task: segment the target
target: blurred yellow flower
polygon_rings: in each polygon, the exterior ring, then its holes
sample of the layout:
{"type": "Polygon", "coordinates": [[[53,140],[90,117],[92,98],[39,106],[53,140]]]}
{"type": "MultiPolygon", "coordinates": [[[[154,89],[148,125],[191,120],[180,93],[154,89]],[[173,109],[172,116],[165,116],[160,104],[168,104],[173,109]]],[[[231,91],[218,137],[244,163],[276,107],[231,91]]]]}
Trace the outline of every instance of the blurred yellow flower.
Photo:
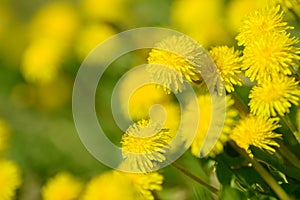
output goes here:
{"type": "Polygon", "coordinates": [[[171,93],[172,90],[175,93],[183,91],[185,88],[184,83],[185,79],[190,82],[196,83],[200,83],[202,80],[198,67],[199,59],[201,63],[201,56],[204,57],[205,52],[201,46],[190,39],[186,36],[170,36],[155,45],[155,49],[154,47],[149,54],[148,61],[149,64],[148,69],[154,82],[162,86],[167,93],[171,93]]]}
{"type": "Polygon", "coordinates": [[[168,143],[171,137],[169,133],[168,129],[162,128],[159,123],[152,122],[149,120],[141,120],[129,127],[123,136],[121,141],[122,147],[122,153],[127,163],[129,163],[132,170],[137,170],[137,172],[148,172],[153,170],[157,168],[158,163],[165,161],[166,157],[164,155],[169,147],[168,148],[168,143]]]}
{"type": "Polygon", "coordinates": [[[16,192],[16,191],[20,186],[22,182],[21,173],[21,172],[19,168],[14,162],[7,160],[0,160],[0,199],[3,200],[10,200],[14,199],[16,192]]]}
{"type": "Polygon", "coordinates": [[[154,198],[151,191],[157,190],[158,191],[162,189],[163,176],[155,172],[153,173],[141,174],[125,173],[113,170],[105,172],[95,177],[87,184],[86,189],[81,199],[84,200],[97,200],[101,199],[106,200],[154,200],[154,198]]]}
{"type": "Polygon", "coordinates": [[[8,125],[7,124],[4,120],[0,119],[0,154],[7,149],[8,145],[9,135],[10,130],[8,125]]]}
{"type": "Polygon", "coordinates": [[[283,11],[280,11],[280,6],[268,7],[262,9],[258,9],[254,11],[249,13],[243,21],[242,27],[240,28],[240,32],[236,38],[238,41],[238,45],[243,45],[247,46],[248,44],[252,44],[259,38],[266,35],[267,34],[275,32],[285,33],[285,31],[289,29],[293,29],[293,27],[288,25],[287,22],[283,22],[283,11]]]}
{"type": "Polygon", "coordinates": [[[300,41],[295,37],[290,37],[290,35],[285,33],[278,33],[274,32],[261,37],[256,38],[254,42],[245,47],[244,51],[243,60],[243,70],[246,70],[245,75],[250,78],[251,81],[257,80],[260,83],[265,81],[269,81],[280,73],[287,75],[291,75],[293,71],[293,66],[297,64],[299,58],[300,48],[295,46],[300,41]]]}
{"type": "Polygon", "coordinates": [[[21,70],[24,77],[28,82],[44,84],[51,82],[58,76],[58,73],[62,59],[63,51],[64,47],[54,41],[50,39],[40,39],[31,43],[28,48],[24,52],[22,60],[21,70]]]}
{"type": "Polygon", "coordinates": [[[242,59],[239,54],[242,52],[236,51],[235,51],[233,47],[231,49],[227,46],[219,46],[212,48],[209,52],[215,63],[219,71],[222,80],[224,85],[227,92],[233,92],[234,90],[233,84],[234,85],[242,86],[242,80],[239,76],[241,73],[241,64],[242,59]]]}
{"type": "Polygon", "coordinates": [[[198,42],[205,47],[212,45],[229,44],[231,40],[223,20],[224,16],[222,15],[224,7],[224,0],[178,0],[173,2],[171,10],[171,18],[173,27],[195,39],[198,42]]]}
{"type": "Polygon", "coordinates": [[[273,131],[281,126],[278,124],[279,118],[269,118],[269,119],[257,116],[248,116],[241,120],[236,126],[233,130],[230,136],[232,140],[234,140],[238,146],[242,148],[253,157],[250,149],[248,148],[252,145],[261,149],[266,150],[270,152],[275,152],[275,149],[271,146],[279,147],[279,144],[273,139],[281,138],[281,134],[273,132],[273,131]]]}
{"type": "Polygon", "coordinates": [[[298,105],[299,100],[300,92],[299,82],[294,80],[296,79],[285,76],[279,76],[278,78],[274,78],[272,81],[263,83],[262,85],[254,86],[250,92],[249,96],[250,100],[249,104],[251,113],[264,117],[276,116],[277,114],[281,116],[289,112],[289,108],[293,105],[298,105]]]}
{"type": "Polygon", "coordinates": [[[99,44],[111,36],[115,34],[116,34],[116,32],[112,27],[107,24],[101,23],[95,23],[82,28],[77,38],[76,45],[76,50],[78,55],[80,59],[84,59],[89,53],[91,51],[99,44]]]}
{"type": "MultiPolygon", "coordinates": [[[[198,102],[200,110],[200,115],[197,133],[191,146],[191,151],[194,156],[199,157],[203,154],[213,157],[223,152],[223,145],[228,141],[233,125],[235,121],[234,118],[239,114],[236,110],[232,108],[234,101],[229,97],[231,96],[226,96],[226,109],[222,109],[219,105],[213,105],[216,107],[213,107],[212,100],[211,96],[208,94],[198,96],[198,102]],[[209,149],[210,152],[207,155],[207,150],[206,148],[209,143],[215,139],[216,135],[214,134],[207,136],[208,130],[216,127],[211,127],[213,113],[216,116],[218,112],[225,112],[225,119],[224,124],[218,124],[222,127],[222,131],[217,141],[214,145],[212,149],[209,149]],[[204,144],[204,140],[206,144],[204,144]]],[[[210,133],[214,133],[212,130],[210,133]]],[[[217,101],[213,103],[218,103],[217,101]]]]}
{"type": "Polygon", "coordinates": [[[52,2],[54,3],[47,4],[40,9],[35,15],[32,22],[30,29],[30,33],[33,40],[37,38],[44,37],[52,38],[55,41],[59,42],[68,43],[75,37],[79,24],[78,15],[76,10],[72,4],[64,2],[52,2]]]}
{"type": "Polygon", "coordinates": [[[80,193],[82,189],[82,183],[77,180],[74,176],[70,174],[65,172],[60,172],[62,173],[59,173],[54,177],[50,179],[42,189],[42,194],[43,200],[73,200],[78,198],[80,193]]]}
{"type": "Polygon", "coordinates": [[[80,3],[80,7],[83,11],[84,13],[89,19],[100,20],[108,22],[120,23],[125,21],[124,18],[126,15],[126,6],[128,1],[126,0],[112,0],[108,1],[90,0],[81,0],[80,3]]]}

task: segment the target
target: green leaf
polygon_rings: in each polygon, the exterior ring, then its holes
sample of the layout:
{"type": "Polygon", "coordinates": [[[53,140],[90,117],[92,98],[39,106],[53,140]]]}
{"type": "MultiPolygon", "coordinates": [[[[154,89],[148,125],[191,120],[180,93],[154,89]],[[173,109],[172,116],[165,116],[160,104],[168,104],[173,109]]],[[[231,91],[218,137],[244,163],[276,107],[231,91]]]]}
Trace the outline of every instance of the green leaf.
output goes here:
{"type": "Polygon", "coordinates": [[[221,194],[219,199],[222,200],[242,200],[247,199],[244,193],[234,188],[228,187],[230,186],[225,186],[222,190],[221,194]]]}

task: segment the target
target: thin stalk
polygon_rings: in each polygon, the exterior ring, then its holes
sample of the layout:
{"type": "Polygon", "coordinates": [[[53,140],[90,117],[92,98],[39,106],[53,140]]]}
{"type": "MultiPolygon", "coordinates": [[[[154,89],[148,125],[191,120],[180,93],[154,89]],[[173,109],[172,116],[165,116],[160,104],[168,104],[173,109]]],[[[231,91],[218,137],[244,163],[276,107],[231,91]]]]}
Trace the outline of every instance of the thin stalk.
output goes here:
{"type": "Polygon", "coordinates": [[[300,161],[298,157],[292,152],[288,149],[286,145],[280,140],[276,140],[276,142],[281,146],[278,149],[278,151],[282,157],[283,157],[293,165],[298,168],[300,169],[300,161]]]}
{"type": "Polygon", "coordinates": [[[281,118],[286,125],[293,134],[297,140],[300,145],[300,135],[299,133],[291,121],[288,115],[285,115],[281,117],[281,118]]]}
{"type": "Polygon", "coordinates": [[[234,105],[233,106],[238,110],[242,117],[245,117],[248,113],[249,112],[248,108],[245,104],[237,94],[233,92],[232,94],[231,92],[231,95],[234,101],[234,105]]]}
{"type": "Polygon", "coordinates": [[[234,142],[230,142],[231,146],[242,156],[250,163],[251,163],[253,167],[260,175],[275,193],[281,200],[291,200],[291,199],[278,183],[276,181],[270,173],[254,158],[253,159],[249,157],[249,155],[242,149],[237,146],[234,142]]]}
{"type": "Polygon", "coordinates": [[[187,176],[204,186],[212,192],[217,195],[219,194],[219,189],[218,189],[215,187],[211,185],[205,181],[201,178],[195,175],[188,170],[186,168],[175,162],[174,161],[171,165],[175,167],[177,169],[183,173],[187,176]]]}

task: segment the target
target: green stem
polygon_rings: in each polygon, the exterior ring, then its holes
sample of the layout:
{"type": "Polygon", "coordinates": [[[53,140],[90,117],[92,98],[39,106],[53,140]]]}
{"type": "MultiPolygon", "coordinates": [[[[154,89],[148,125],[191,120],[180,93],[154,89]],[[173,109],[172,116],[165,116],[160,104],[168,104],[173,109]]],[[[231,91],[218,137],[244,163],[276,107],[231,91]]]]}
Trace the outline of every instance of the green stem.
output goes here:
{"type": "Polygon", "coordinates": [[[183,173],[187,176],[191,178],[197,182],[204,186],[212,192],[218,195],[219,193],[219,189],[216,188],[205,181],[199,177],[195,175],[188,170],[186,168],[175,162],[174,161],[171,165],[175,167],[177,169],[183,173]]]}
{"type": "Polygon", "coordinates": [[[286,125],[293,134],[297,140],[300,145],[300,137],[299,133],[291,121],[288,115],[285,115],[281,117],[281,118],[286,125]]]}
{"type": "Polygon", "coordinates": [[[234,101],[234,105],[233,105],[239,112],[242,117],[248,116],[247,115],[249,112],[248,108],[238,95],[239,94],[237,94],[233,92],[232,94],[231,92],[231,95],[234,101]]]}
{"type": "Polygon", "coordinates": [[[230,142],[231,146],[242,156],[250,163],[252,163],[253,168],[258,172],[265,181],[280,199],[285,200],[291,200],[291,199],[287,194],[266,169],[254,158],[253,159],[249,157],[249,155],[242,149],[237,146],[234,142],[230,142]]]}
{"type": "Polygon", "coordinates": [[[290,151],[284,143],[280,140],[276,140],[276,142],[281,146],[278,149],[278,151],[282,157],[283,157],[293,165],[298,168],[300,169],[300,161],[298,157],[290,151]]]}
{"type": "Polygon", "coordinates": [[[289,12],[291,12],[293,16],[294,16],[296,21],[297,21],[298,24],[300,24],[300,18],[293,8],[288,8],[289,12]]]}

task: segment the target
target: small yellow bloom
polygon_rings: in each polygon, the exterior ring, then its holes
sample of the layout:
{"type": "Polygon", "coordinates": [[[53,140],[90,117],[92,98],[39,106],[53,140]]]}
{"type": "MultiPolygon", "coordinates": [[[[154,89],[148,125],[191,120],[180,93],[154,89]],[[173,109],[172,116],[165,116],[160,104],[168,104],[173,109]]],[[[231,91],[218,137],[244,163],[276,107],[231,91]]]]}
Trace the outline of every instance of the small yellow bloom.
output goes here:
{"type": "Polygon", "coordinates": [[[22,182],[21,177],[21,172],[19,168],[14,162],[7,160],[0,160],[0,199],[3,200],[9,200],[14,199],[16,191],[20,186],[22,182]]]}
{"type": "Polygon", "coordinates": [[[280,11],[280,6],[275,6],[277,7],[269,7],[261,9],[259,9],[249,13],[243,22],[243,24],[240,30],[240,32],[236,38],[238,40],[238,44],[239,46],[243,45],[247,46],[247,45],[255,42],[260,37],[273,32],[280,32],[285,33],[285,31],[289,29],[293,29],[293,27],[288,25],[286,22],[283,22],[283,13],[284,12],[280,11]]]}
{"type": "Polygon", "coordinates": [[[62,61],[63,53],[65,47],[51,39],[38,39],[31,43],[25,51],[23,55],[21,70],[24,77],[28,82],[43,84],[49,83],[57,78],[60,67],[62,61]]]}
{"type": "Polygon", "coordinates": [[[6,150],[8,146],[9,134],[10,131],[8,126],[5,121],[4,122],[1,118],[0,121],[0,153],[1,153],[6,150]]]}
{"type": "Polygon", "coordinates": [[[294,80],[296,79],[285,76],[281,76],[276,78],[269,82],[266,82],[258,86],[254,86],[249,95],[250,100],[249,104],[251,113],[261,116],[266,117],[275,116],[278,114],[282,116],[287,113],[289,113],[289,109],[293,104],[298,105],[299,98],[300,94],[300,90],[299,83],[294,80]]]}
{"type": "MultiPolygon", "coordinates": [[[[229,138],[229,134],[233,126],[235,120],[234,119],[238,114],[236,110],[232,108],[234,101],[229,97],[231,96],[226,96],[226,109],[222,109],[220,106],[216,105],[213,108],[212,99],[208,94],[205,95],[199,95],[198,100],[200,111],[200,115],[197,133],[191,146],[191,151],[194,156],[199,157],[203,154],[208,155],[212,157],[216,156],[218,154],[223,152],[223,145],[227,142],[229,138]],[[212,149],[207,149],[208,147],[210,148],[210,142],[213,142],[217,135],[211,134],[207,136],[209,129],[216,127],[211,127],[213,113],[216,117],[218,112],[225,112],[225,120],[223,125],[221,122],[220,126],[223,126],[222,131],[217,141],[214,145],[212,149]],[[209,153],[206,152],[209,150],[209,153]]],[[[217,103],[219,102],[214,102],[217,103]]]]}
{"type": "Polygon", "coordinates": [[[186,36],[170,36],[160,42],[156,44],[155,48],[149,53],[148,62],[149,63],[148,70],[150,73],[154,82],[162,86],[167,93],[170,93],[170,90],[175,93],[183,91],[185,89],[184,82],[186,80],[190,82],[196,83],[200,83],[202,80],[200,73],[198,69],[199,65],[199,61],[202,62],[201,57],[204,58],[206,54],[205,53],[202,47],[186,36]]]}
{"type": "Polygon", "coordinates": [[[257,116],[248,116],[240,121],[237,125],[233,130],[230,136],[236,143],[240,147],[247,151],[251,157],[253,156],[249,148],[251,144],[252,145],[264,150],[271,152],[275,152],[275,149],[271,146],[279,147],[279,145],[274,139],[282,137],[280,136],[282,135],[274,132],[273,131],[281,126],[278,124],[279,118],[269,118],[269,119],[257,116]]]}
{"type": "Polygon", "coordinates": [[[166,160],[165,154],[168,148],[169,148],[168,143],[171,137],[168,130],[163,128],[157,123],[152,122],[149,120],[141,120],[129,127],[126,132],[122,137],[122,147],[123,157],[126,158],[126,161],[131,164],[132,170],[137,170],[143,172],[148,172],[153,170],[157,168],[157,164],[166,160]]]}
{"type": "Polygon", "coordinates": [[[158,191],[162,189],[163,176],[155,172],[153,173],[141,174],[125,173],[117,171],[109,171],[101,174],[95,177],[88,183],[84,194],[82,200],[97,200],[101,199],[106,200],[155,200],[151,192],[152,191],[158,191]]]}
{"type": "Polygon", "coordinates": [[[291,75],[293,66],[297,64],[299,58],[300,58],[297,54],[300,53],[299,47],[294,46],[299,42],[297,38],[292,37],[288,34],[282,33],[274,33],[266,35],[265,37],[257,38],[255,42],[252,43],[245,47],[244,51],[243,60],[243,70],[246,70],[245,75],[249,77],[251,81],[257,80],[259,82],[269,81],[279,73],[287,75],[291,75]]]}
{"type": "Polygon", "coordinates": [[[231,92],[235,90],[234,89],[233,85],[237,85],[240,86],[242,85],[242,81],[240,77],[239,76],[241,72],[241,63],[242,59],[239,54],[242,52],[236,51],[232,48],[234,47],[230,48],[226,46],[219,46],[212,48],[209,52],[215,63],[219,71],[222,80],[224,85],[227,92],[231,92]]]}
{"type": "Polygon", "coordinates": [[[42,195],[44,200],[73,200],[78,198],[80,193],[82,189],[82,183],[80,182],[74,177],[71,174],[64,172],[58,174],[54,177],[50,179],[42,189],[42,195]]]}

